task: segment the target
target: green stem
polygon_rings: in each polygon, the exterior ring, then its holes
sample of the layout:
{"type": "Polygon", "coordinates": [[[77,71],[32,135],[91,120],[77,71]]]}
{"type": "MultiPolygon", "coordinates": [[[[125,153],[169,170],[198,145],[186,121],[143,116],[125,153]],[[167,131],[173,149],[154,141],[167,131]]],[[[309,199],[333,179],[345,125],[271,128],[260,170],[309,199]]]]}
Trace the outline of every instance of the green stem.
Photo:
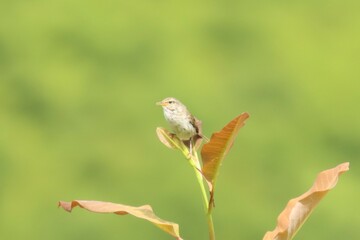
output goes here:
{"type": "MultiPolygon", "coordinates": [[[[176,148],[180,150],[189,161],[189,162],[194,169],[201,191],[203,198],[204,209],[207,219],[208,226],[209,230],[209,239],[211,240],[215,240],[215,234],[213,222],[212,217],[212,206],[209,206],[209,204],[206,190],[205,189],[203,176],[201,172],[201,165],[196,150],[191,152],[193,152],[194,153],[190,153],[188,147],[184,145],[184,143],[180,140],[176,138],[178,140],[173,140],[175,139],[166,132],[162,134],[168,142],[172,143],[170,144],[171,148],[176,148]],[[190,154],[190,159],[189,157],[190,154]]],[[[167,144],[164,145],[168,146],[167,144]]]]}
{"type": "Polygon", "coordinates": [[[213,222],[212,218],[211,211],[208,211],[208,204],[209,204],[207,195],[204,184],[203,176],[201,172],[198,170],[201,170],[201,166],[199,161],[198,156],[196,151],[194,151],[194,156],[192,156],[189,162],[193,166],[201,191],[203,198],[204,210],[206,214],[209,231],[209,239],[211,240],[215,240],[215,234],[213,222]]]}
{"type": "Polygon", "coordinates": [[[213,222],[211,213],[207,213],[207,219],[209,230],[209,239],[211,240],[215,240],[215,232],[213,222]]]}

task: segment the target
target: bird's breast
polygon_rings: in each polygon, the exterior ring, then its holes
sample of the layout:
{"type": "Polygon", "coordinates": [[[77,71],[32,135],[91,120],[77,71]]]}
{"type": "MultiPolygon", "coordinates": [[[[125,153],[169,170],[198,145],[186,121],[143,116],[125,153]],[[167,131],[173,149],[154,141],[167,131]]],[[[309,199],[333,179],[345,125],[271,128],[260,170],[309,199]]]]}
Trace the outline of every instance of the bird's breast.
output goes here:
{"type": "Polygon", "coordinates": [[[187,115],[181,114],[177,114],[174,112],[170,112],[164,111],[164,115],[170,126],[179,139],[183,140],[187,140],[189,139],[196,134],[196,130],[194,126],[190,123],[190,120],[187,115]]]}

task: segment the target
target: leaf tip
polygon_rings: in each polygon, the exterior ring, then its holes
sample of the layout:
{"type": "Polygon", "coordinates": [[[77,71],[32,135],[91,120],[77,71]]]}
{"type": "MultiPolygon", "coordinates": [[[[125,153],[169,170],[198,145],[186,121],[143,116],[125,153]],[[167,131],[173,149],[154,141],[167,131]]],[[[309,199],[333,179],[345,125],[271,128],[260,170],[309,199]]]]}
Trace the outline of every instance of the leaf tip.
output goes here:
{"type": "Polygon", "coordinates": [[[344,172],[348,171],[350,167],[350,163],[349,162],[345,162],[339,165],[338,166],[339,172],[344,172]]]}
{"type": "Polygon", "coordinates": [[[244,112],[240,115],[244,116],[242,117],[246,119],[249,118],[250,116],[250,114],[248,112],[244,112]]]}
{"type": "Polygon", "coordinates": [[[72,204],[69,202],[59,201],[58,203],[58,207],[62,207],[65,211],[70,212],[72,211],[72,204]]]}

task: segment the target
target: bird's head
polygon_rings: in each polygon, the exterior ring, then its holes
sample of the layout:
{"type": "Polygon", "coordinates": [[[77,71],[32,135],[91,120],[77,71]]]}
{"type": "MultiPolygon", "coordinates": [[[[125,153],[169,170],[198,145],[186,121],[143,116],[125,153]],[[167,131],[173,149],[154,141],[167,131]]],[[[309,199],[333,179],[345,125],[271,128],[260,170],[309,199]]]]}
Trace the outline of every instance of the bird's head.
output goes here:
{"type": "Polygon", "coordinates": [[[182,106],[184,105],[178,100],[172,97],[167,97],[169,98],[166,98],[161,101],[156,103],[157,105],[161,106],[165,109],[173,111],[182,106]]]}

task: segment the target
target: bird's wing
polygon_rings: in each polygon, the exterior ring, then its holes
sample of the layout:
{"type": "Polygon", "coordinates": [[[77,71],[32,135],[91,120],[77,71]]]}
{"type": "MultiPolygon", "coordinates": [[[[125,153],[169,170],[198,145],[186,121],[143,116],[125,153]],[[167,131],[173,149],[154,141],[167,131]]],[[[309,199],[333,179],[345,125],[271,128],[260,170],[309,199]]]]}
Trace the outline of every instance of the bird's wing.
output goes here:
{"type": "Polygon", "coordinates": [[[195,148],[198,149],[199,145],[200,146],[203,139],[208,142],[210,140],[205,136],[203,135],[202,130],[202,122],[198,119],[197,118],[192,116],[190,122],[194,127],[197,133],[193,138],[195,144],[195,148]]]}

